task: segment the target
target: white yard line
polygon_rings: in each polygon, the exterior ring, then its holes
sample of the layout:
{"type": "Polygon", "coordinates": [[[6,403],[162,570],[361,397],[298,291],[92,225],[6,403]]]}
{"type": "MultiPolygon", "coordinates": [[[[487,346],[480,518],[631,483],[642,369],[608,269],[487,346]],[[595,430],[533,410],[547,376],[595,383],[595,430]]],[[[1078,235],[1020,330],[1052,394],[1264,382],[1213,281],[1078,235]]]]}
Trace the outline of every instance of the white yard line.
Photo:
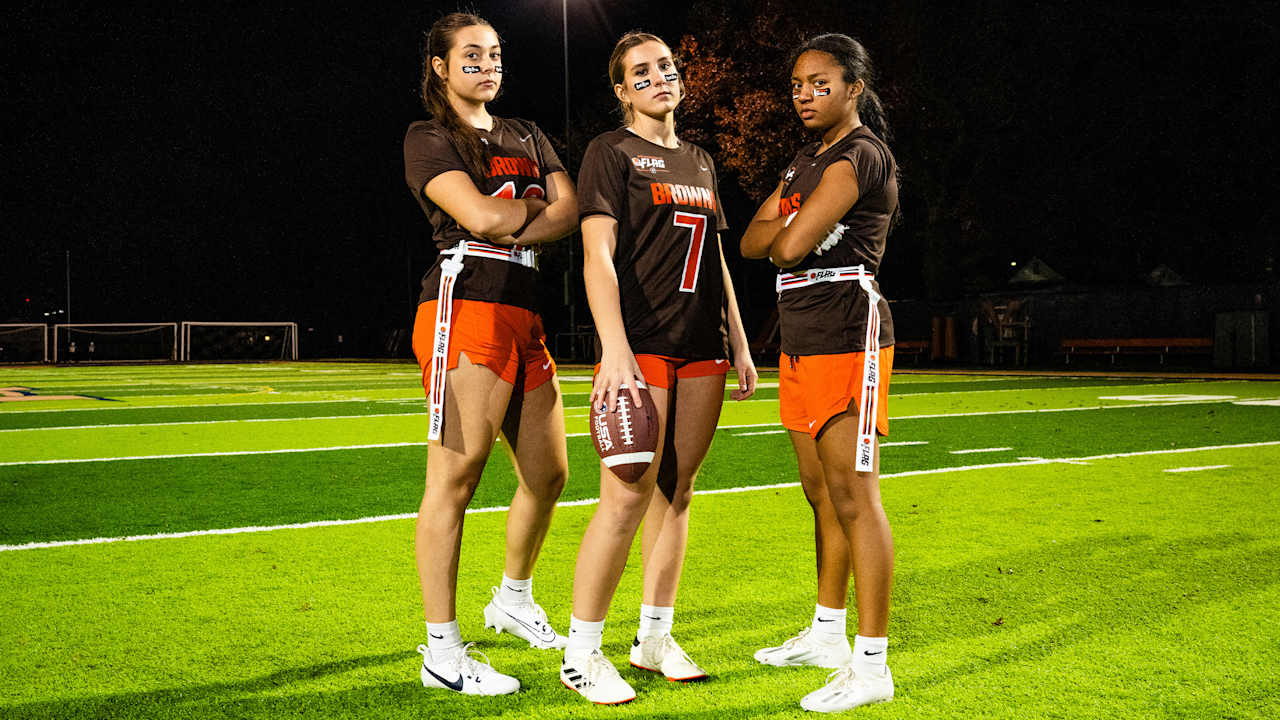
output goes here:
{"type": "Polygon", "coordinates": [[[197,421],[179,421],[155,423],[127,423],[88,425],[58,426],[24,428],[0,429],[0,433],[10,433],[49,430],[78,430],[108,428],[150,427],[248,423],[279,422],[290,421],[331,420],[413,416],[424,416],[428,413],[418,412],[403,412],[399,413],[380,413],[326,416],[232,419],[197,421]]]}
{"type": "MultiPolygon", "coordinates": [[[[891,421],[961,417],[1103,410],[1209,404],[1245,404],[1237,399],[1225,400],[1176,401],[1054,408],[1022,409],[910,415],[890,417],[891,421]]],[[[324,420],[348,417],[382,417],[392,415],[427,415],[426,411],[415,413],[388,413],[360,415],[247,419],[234,419],[199,421],[183,421],[140,423],[125,423],[101,425],[83,425],[1,429],[0,432],[21,432],[102,427],[153,427],[177,425],[253,422],[324,420]]],[[[425,402],[418,397],[400,400],[384,399],[375,400],[364,399],[285,401],[262,403],[217,403],[190,405],[168,405],[121,407],[49,409],[26,410],[13,412],[66,412],[96,410],[150,409],[173,408],[268,406],[275,405],[329,403],[390,403],[425,402]]],[[[587,413],[565,412],[565,418],[572,419],[587,417],[587,413]]],[[[1259,404],[1280,401],[1280,399],[1262,399],[1252,402],[1259,404]]],[[[775,398],[745,401],[746,402],[778,402],[775,398]]],[[[719,426],[723,428],[750,427],[749,426],[719,426]]],[[[764,423],[758,426],[778,424],[764,423]]],[[[570,437],[586,435],[582,433],[570,437]]]]}
{"type": "Polygon", "coordinates": [[[1008,451],[1013,449],[1010,447],[994,447],[990,448],[965,449],[948,451],[951,453],[949,454],[957,455],[983,453],[1008,451]]]}
{"type": "Polygon", "coordinates": [[[1212,465],[1208,466],[1184,467],[1167,469],[1163,472],[1170,473],[1179,473],[1221,469],[1230,468],[1230,465],[1212,465]]]}
{"type": "MultiPolygon", "coordinates": [[[[265,526],[252,526],[117,537],[104,537],[85,539],[26,543],[18,545],[0,545],[0,552],[53,548],[70,546],[219,535],[229,535],[284,530],[362,524],[416,518],[416,512],[349,519],[328,520],[265,526]]],[[[1032,458],[1025,461],[939,468],[883,474],[881,479],[998,468],[1019,467],[1059,463],[1072,464],[1086,464],[1089,460],[1112,459],[1153,455],[1240,449],[1257,447],[1280,446],[1280,440],[1262,442],[1118,453],[1072,458],[1032,458]]],[[[747,486],[695,491],[694,495],[711,495],[799,487],[798,481],[765,485],[747,486]]],[[[557,503],[558,507],[584,506],[597,503],[599,498],[588,498],[557,503]]],[[[466,514],[501,512],[508,510],[508,506],[467,509],[466,514]]]]}
{"type": "Polygon", "coordinates": [[[424,442],[406,442],[303,448],[239,451],[186,453],[170,454],[70,459],[58,459],[0,462],[0,467],[11,466],[42,465],[124,461],[205,457],[216,457],[317,452],[400,447],[424,446],[429,443],[424,442]]]}
{"type": "MultiPolygon", "coordinates": [[[[80,408],[57,408],[25,409],[7,412],[20,413],[35,413],[130,410],[211,407],[236,407],[326,403],[348,403],[361,402],[365,403],[385,401],[385,399],[353,398],[336,398],[334,399],[256,402],[199,403],[195,404],[137,405],[122,405],[100,406],[80,408]]],[[[175,395],[161,397],[181,397],[175,395]]]]}

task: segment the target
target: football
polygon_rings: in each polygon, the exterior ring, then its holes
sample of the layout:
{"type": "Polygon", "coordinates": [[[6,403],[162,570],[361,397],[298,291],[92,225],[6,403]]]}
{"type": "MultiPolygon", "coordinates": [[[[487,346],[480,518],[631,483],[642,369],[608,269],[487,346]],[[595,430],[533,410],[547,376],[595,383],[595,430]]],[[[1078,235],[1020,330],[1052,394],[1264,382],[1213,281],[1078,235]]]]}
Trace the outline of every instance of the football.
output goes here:
{"type": "Polygon", "coordinates": [[[597,452],[605,465],[624,482],[635,483],[640,479],[653,461],[660,430],[656,410],[647,386],[640,384],[638,389],[643,407],[637,408],[626,385],[620,387],[614,412],[601,412],[598,407],[592,406],[589,419],[590,430],[597,452]]]}

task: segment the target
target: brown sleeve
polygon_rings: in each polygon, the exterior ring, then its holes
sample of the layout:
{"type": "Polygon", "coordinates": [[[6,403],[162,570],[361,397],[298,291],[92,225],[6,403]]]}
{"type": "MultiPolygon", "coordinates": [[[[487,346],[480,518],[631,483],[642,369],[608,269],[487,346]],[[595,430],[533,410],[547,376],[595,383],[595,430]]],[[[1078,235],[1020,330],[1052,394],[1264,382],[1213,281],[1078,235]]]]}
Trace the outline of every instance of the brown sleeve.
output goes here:
{"type": "Polygon", "coordinates": [[[579,212],[580,219],[595,214],[604,214],[619,219],[624,218],[627,201],[626,188],[627,169],[620,160],[618,151],[602,137],[598,137],[590,143],[584,156],[577,183],[579,212]]]}
{"type": "Polygon", "coordinates": [[[539,157],[539,163],[542,169],[543,176],[545,177],[557,172],[564,172],[565,168],[549,140],[539,127],[534,124],[530,123],[536,139],[539,157]]]}
{"type": "Polygon", "coordinates": [[[871,195],[882,190],[888,180],[884,153],[871,141],[857,139],[850,148],[841,155],[839,159],[848,160],[853,166],[857,180],[859,196],[863,197],[871,195]]]}
{"type": "Polygon", "coordinates": [[[715,200],[717,223],[717,230],[721,232],[728,230],[729,226],[723,210],[723,204],[719,195],[718,188],[718,174],[714,162],[708,153],[704,151],[703,154],[708,166],[711,170],[713,181],[713,185],[712,189],[714,194],[715,200]]]}
{"type": "Polygon", "coordinates": [[[413,123],[406,133],[403,146],[406,183],[415,195],[420,195],[429,181],[442,173],[453,170],[467,172],[467,168],[456,148],[442,130],[430,127],[424,123],[413,123]]]}

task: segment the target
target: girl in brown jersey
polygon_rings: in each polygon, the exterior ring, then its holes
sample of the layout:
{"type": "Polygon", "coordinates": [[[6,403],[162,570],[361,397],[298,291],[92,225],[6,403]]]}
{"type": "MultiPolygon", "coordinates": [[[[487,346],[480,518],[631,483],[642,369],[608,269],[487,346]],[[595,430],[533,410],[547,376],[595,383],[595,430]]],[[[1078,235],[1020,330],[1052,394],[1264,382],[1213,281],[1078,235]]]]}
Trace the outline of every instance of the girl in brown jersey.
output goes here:
{"type": "Polygon", "coordinates": [[[421,98],[434,119],[410,125],[404,141],[406,183],[433,225],[433,238],[442,255],[424,279],[413,340],[430,403],[429,445],[425,489],[416,527],[415,546],[428,634],[420,677],[424,685],[469,694],[507,694],[520,688],[518,679],[499,673],[462,643],[454,606],[463,518],[498,432],[504,437],[520,482],[508,511],[504,576],[484,611],[486,627],[509,631],[539,648],[558,648],[564,644],[532,597],[532,570],[568,472],[561,396],[539,316],[531,304],[537,290],[532,245],[557,240],[576,227],[577,209],[573,185],[542,132],[531,122],[490,116],[486,106],[499,92],[503,70],[499,37],[488,23],[475,15],[453,13],[437,21],[427,35],[421,98]]]}
{"type": "Polygon", "coordinates": [[[652,34],[632,32],[620,39],[609,62],[610,80],[624,111],[625,127],[596,137],[587,149],[579,179],[586,288],[599,339],[599,362],[590,401],[612,411],[618,392],[629,392],[639,404],[638,385],[649,386],[661,426],[655,462],[636,484],[625,484],[602,464],[600,502],[583,538],[576,565],[573,614],[560,680],[594,703],[629,702],[636,694],[600,652],[603,623],[638,526],[643,522],[644,591],[639,628],[629,656],[632,665],[684,682],[707,677],[671,637],[674,607],[687,541],[689,508],[695,476],[713,437],[721,407],[728,364],[726,341],[731,346],[740,384],[732,396],[740,401],[754,393],[756,377],[717,233],[727,227],[719,202],[714,165],[704,150],[676,138],[673,114],[684,93],[669,47],[652,34]]]}
{"type": "Polygon", "coordinates": [[[807,41],[795,53],[792,82],[793,106],[806,128],[818,132],[822,140],[805,147],[783,173],[778,188],[757,212],[740,243],[744,257],[768,258],[781,269],[777,282],[782,343],[779,390],[782,421],[791,437],[805,494],[814,511],[818,566],[818,602],[812,625],[780,646],[762,649],[754,657],[770,665],[818,665],[836,669],[827,685],[801,699],[804,709],[830,712],[893,699],[893,681],[885,662],[893,554],[892,534],[880,500],[878,435],[887,435],[887,394],[892,364],[893,329],[889,309],[874,279],[897,206],[897,170],[884,139],[888,134],[879,100],[871,88],[871,65],[864,47],[846,35],[826,34],[807,41]],[[850,649],[845,630],[845,605],[851,568],[855,581],[858,633],[850,649]]]}

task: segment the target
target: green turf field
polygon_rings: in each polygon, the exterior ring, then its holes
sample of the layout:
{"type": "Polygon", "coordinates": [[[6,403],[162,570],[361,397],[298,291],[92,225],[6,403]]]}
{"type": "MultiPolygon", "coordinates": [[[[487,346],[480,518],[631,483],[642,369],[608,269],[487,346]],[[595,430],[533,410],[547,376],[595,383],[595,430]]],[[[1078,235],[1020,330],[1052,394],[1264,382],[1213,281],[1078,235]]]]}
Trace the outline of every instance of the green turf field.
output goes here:
{"type": "MultiPolygon", "coordinates": [[[[623,579],[606,631],[605,649],[640,693],[636,703],[616,708],[593,707],[558,684],[559,655],[484,631],[481,610],[501,572],[503,512],[515,482],[504,453],[495,453],[472,506],[464,538],[459,600],[462,633],[525,688],[506,698],[466,698],[420,687],[416,645],[424,639],[411,536],[425,463],[425,411],[416,367],[408,364],[290,364],[0,369],[0,718],[298,717],[797,717],[799,697],[823,683],[826,670],[758,667],[750,655],[807,625],[814,600],[812,520],[796,481],[789,443],[777,424],[776,374],[766,373],[756,399],[726,404],[717,437],[699,479],[675,636],[714,679],[682,687],[625,666],[639,602],[638,552],[623,579]]],[[[1280,382],[1120,377],[1030,377],[899,373],[890,390],[891,433],[883,449],[883,492],[898,551],[889,654],[898,692],[894,703],[853,711],[860,718],[1280,717],[1280,382]]],[[[536,595],[560,630],[567,627],[574,556],[593,507],[588,503],[559,508],[536,575],[536,595]]],[[[598,495],[598,465],[586,433],[587,372],[562,368],[572,473],[562,500],[588,500],[598,495]]]]}

